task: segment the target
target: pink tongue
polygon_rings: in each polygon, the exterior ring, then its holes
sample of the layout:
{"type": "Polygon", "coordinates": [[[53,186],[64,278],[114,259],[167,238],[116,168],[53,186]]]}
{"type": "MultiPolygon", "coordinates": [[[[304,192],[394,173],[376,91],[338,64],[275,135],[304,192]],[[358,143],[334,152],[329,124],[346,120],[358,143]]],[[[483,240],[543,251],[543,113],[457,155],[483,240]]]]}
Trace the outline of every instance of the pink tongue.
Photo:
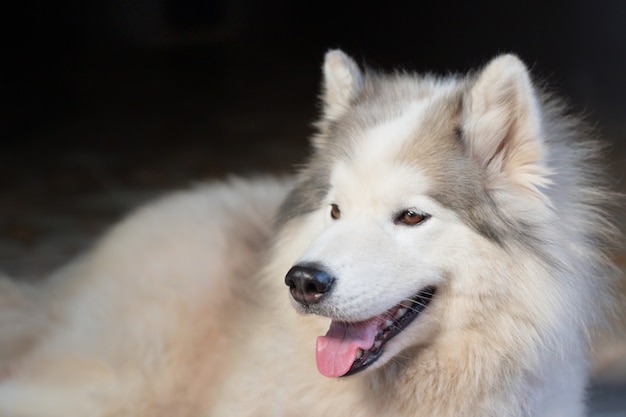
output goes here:
{"type": "Polygon", "coordinates": [[[350,369],[356,358],[357,349],[368,350],[373,346],[375,337],[378,330],[380,319],[375,318],[366,321],[355,323],[332,322],[329,330],[325,336],[320,336],[317,338],[316,355],[317,366],[320,373],[325,376],[330,377],[338,377],[346,374],[350,369]]]}

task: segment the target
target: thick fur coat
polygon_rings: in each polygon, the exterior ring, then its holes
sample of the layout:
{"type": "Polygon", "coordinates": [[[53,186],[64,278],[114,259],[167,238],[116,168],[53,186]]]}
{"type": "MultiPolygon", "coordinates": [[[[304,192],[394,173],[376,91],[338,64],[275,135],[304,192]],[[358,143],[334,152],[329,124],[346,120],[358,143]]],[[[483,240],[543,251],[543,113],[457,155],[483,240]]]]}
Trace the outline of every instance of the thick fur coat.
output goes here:
{"type": "Polygon", "coordinates": [[[323,111],[309,158],[293,179],[235,179],[176,193],[137,210],[108,233],[93,249],[36,288],[0,279],[0,416],[133,416],[137,417],[276,416],[580,417],[584,415],[591,337],[613,307],[611,293],[616,274],[608,255],[616,234],[607,209],[616,196],[607,189],[591,132],[533,85],[525,65],[513,55],[498,56],[475,74],[444,77],[365,71],[341,51],[330,51],[324,60],[323,111]]]}

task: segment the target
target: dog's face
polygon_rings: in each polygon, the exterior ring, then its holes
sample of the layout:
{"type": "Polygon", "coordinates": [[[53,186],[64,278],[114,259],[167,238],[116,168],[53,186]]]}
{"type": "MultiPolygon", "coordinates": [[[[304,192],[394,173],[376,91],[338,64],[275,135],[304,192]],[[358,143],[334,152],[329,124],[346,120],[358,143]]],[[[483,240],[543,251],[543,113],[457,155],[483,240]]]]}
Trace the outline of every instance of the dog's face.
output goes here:
{"type": "Polygon", "coordinates": [[[460,299],[478,289],[471,286],[490,285],[465,278],[469,272],[488,269],[486,252],[492,257],[514,233],[506,227],[510,223],[494,199],[494,192],[506,182],[507,199],[542,205],[533,177],[541,178],[541,150],[536,137],[531,91],[523,64],[509,56],[494,61],[476,81],[472,79],[440,79],[403,76],[387,77],[361,73],[352,60],[339,51],[328,53],[325,65],[325,111],[315,143],[315,153],[283,208],[283,217],[297,219],[302,233],[309,237],[296,263],[285,278],[295,308],[300,312],[320,315],[333,319],[329,332],[317,340],[317,359],[319,372],[330,377],[344,376],[381,366],[405,349],[433,343],[445,327],[458,325],[447,320],[451,299],[460,299]]]}

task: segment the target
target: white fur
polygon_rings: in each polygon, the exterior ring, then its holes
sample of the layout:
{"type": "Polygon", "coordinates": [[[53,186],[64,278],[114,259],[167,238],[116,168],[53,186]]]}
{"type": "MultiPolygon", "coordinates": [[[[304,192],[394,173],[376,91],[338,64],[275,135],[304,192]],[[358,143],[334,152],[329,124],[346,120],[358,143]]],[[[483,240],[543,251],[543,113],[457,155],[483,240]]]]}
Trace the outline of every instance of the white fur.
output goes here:
{"type": "Polygon", "coordinates": [[[350,103],[356,96],[362,88],[362,76],[355,62],[341,51],[335,50],[327,53],[323,69],[324,73],[324,88],[325,114],[327,118],[334,119],[340,116],[349,107],[350,103]]]}
{"type": "Polygon", "coordinates": [[[485,165],[493,181],[504,178],[519,187],[528,187],[533,190],[537,187],[549,184],[548,171],[544,165],[544,148],[541,115],[535,94],[525,66],[516,56],[506,55],[493,60],[483,71],[478,78],[466,106],[464,128],[469,138],[470,149],[474,156],[485,165]]]}
{"type": "Polygon", "coordinates": [[[474,80],[448,78],[442,82],[405,78],[381,81],[399,97],[383,102],[396,107],[392,113],[376,108],[375,84],[341,51],[332,51],[326,57],[323,131],[333,122],[346,124],[363,116],[352,111],[380,111],[385,117],[366,127],[347,129],[352,136],[339,138],[322,131],[316,141],[330,152],[304,170],[294,182],[274,179],[232,180],[173,194],[138,210],[110,231],[90,252],[55,274],[40,288],[23,288],[0,280],[0,416],[68,416],[201,417],[338,416],[525,417],[583,417],[587,374],[588,334],[602,316],[609,285],[603,275],[610,267],[604,253],[590,244],[588,215],[602,210],[587,201],[584,173],[558,174],[560,151],[546,136],[544,115],[523,63],[511,56],[497,58],[474,80]],[[433,301],[408,328],[387,343],[380,360],[362,373],[339,380],[322,377],[314,367],[315,337],[326,333],[330,320],[361,321],[385,312],[427,285],[438,287],[433,301]],[[464,157],[473,181],[481,181],[491,200],[472,203],[498,207],[489,220],[506,219],[491,239],[469,216],[442,203],[448,190],[437,188],[452,172],[443,172],[436,159],[464,157]],[[295,314],[283,280],[290,267],[299,262],[317,262],[338,278],[332,292],[320,304],[319,311],[328,317],[295,314]],[[438,120],[445,125],[453,120],[441,104],[458,93],[467,97],[460,115],[463,138],[453,138],[441,155],[409,146],[438,120]],[[320,171],[328,175],[324,196],[303,211],[289,212],[293,199],[310,198],[306,183],[317,183],[320,171]],[[407,209],[430,215],[421,225],[407,226],[395,221],[398,214],[407,209]],[[518,231],[505,228],[521,219],[537,227],[532,239],[516,241],[518,231]],[[280,203],[292,189],[277,228],[272,228],[280,203]],[[554,192],[545,187],[554,179],[571,188],[554,192]],[[341,207],[340,219],[330,218],[331,203],[341,207]],[[407,89],[419,91],[414,99],[403,100],[407,89]],[[455,154],[462,139],[469,154],[455,154]]]}

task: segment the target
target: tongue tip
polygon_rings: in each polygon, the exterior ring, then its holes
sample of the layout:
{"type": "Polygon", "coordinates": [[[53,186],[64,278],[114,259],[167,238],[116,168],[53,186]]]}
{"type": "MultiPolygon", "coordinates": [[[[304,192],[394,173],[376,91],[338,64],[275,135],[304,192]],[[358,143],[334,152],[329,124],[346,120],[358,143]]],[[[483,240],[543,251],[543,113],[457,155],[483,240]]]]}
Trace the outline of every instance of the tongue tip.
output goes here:
{"type": "Polygon", "coordinates": [[[320,336],[317,338],[316,351],[316,360],[318,371],[323,375],[327,377],[334,378],[340,377],[348,373],[354,361],[358,347],[354,344],[345,345],[343,349],[338,349],[334,339],[326,336],[320,336]]]}
{"type": "Polygon", "coordinates": [[[370,349],[374,342],[380,323],[380,318],[372,318],[372,319],[360,322],[352,323],[346,323],[332,320],[330,328],[326,335],[317,337],[316,352],[316,359],[318,370],[322,375],[329,377],[339,377],[348,373],[355,361],[359,349],[366,350],[370,349]]]}

